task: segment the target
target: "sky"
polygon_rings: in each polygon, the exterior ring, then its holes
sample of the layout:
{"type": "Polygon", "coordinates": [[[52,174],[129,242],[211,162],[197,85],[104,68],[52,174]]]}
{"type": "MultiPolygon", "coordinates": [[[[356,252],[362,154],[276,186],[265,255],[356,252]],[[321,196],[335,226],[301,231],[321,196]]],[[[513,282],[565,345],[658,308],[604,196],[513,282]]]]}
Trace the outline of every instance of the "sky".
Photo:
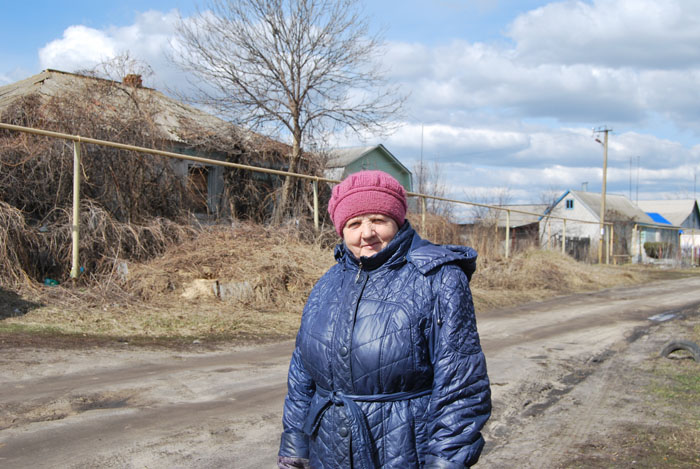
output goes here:
{"type": "MultiPolygon", "coordinates": [[[[411,170],[421,158],[428,164],[436,162],[450,197],[480,202],[541,203],[569,189],[601,192],[604,150],[593,129],[609,129],[607,192],[625,195],[635,200],[695,198],[700,161],[700,3],[696,0],[606,0],[576,1],[490,0],[367,0],[364,7],[374,29],[381,30],[386,44],[383,60],[388,79],[409,96],[403,115],[397,117],[396,132],[388,136],[345,137],[335,142],[338,146],[382,144],[411,170]]],[[[183,74],[165,58],[177,19],[197,14],[194,2],[183,0],[123,0],[116,2],[73,1],[61,2],[39,0],[4,4],[0,24],[0,87],[48,68],[70,71],[87,69],[124,51],[149,64],[155,73],[144,84],[164,91],[184,82],[183,74]]]]}

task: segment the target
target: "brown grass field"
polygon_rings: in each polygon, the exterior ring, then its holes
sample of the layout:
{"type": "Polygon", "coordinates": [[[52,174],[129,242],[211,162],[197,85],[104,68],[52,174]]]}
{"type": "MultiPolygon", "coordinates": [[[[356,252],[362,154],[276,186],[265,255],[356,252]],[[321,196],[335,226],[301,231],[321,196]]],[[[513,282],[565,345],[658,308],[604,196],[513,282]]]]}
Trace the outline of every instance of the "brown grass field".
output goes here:
{"type": "MultiPolygon", "coordinates": [[[[329,239],[301,239],[294,228],[270,228],[252,224],[238,223],[235,228],[225,227],[203,228],[196,236],[165,249],[163,254],[144,262],[112,261],[113,269],[91,280],[52,286],[26,281],[13,288],[0,289],[2,302],[0,330],[101,337],[144,338],[168,340],[261,341],[294,336],[305,299],[315,282],[334,261],[329,239]]],[[[484,314],[491,310],[574,292],[590,291],[644,281],[652,274],[644,268],[582,264],[553,251],[528,250],[514,255],[511,259],[480,257],[472,285],[477,313],[484,314]]]]}

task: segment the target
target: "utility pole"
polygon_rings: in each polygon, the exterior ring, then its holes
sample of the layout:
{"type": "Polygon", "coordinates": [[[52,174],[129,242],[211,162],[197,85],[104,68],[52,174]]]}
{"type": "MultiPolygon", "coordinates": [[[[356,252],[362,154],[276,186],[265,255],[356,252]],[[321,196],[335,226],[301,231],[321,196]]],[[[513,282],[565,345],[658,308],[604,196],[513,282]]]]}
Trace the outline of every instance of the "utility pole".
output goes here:
{"type": "MultiPolygon", "coordinates": [[[[604,134],[604,140],[602,143],[596,136],[596,141],[604,146],[604,156],[602,182],[601,200],[600,215],[600,235],[598,255],[598,261],[600,265],[602,262],[602,258],[603,250],[605,246],[604,241],[606,231],[605,228],[606,191],[607,168],[608,150],[608,134],[613,130],[606,127],[601,127],[594,130],[594,134],[604,134]]],[[[606,263],[609,263],[609,250],[605,248],[606,256],[606,263]]]]}

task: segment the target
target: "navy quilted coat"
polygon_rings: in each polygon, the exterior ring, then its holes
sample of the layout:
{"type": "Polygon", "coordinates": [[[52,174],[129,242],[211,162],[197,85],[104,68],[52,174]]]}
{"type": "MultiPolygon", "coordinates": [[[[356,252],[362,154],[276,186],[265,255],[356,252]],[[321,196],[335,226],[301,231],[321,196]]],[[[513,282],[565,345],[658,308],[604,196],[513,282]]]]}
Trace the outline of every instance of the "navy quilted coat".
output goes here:
{"type": "Polygon", "coordinates": [[[454,469],[468,467],[476,462],[483,447],[483,439],[480,432],[491,411],[490,390],[485,361],[478,338],[469,280],[475,269],[476,253],[471,248],[435,245],[421,239],[407,221],[386,248],[374,256],[357,260],[342,244],[335,248],[336,263],[315,285],[305,307],[288,375],[288,393],[285,400],[280,456],[308,458],[313,469],[435,468],[454,469]]]}

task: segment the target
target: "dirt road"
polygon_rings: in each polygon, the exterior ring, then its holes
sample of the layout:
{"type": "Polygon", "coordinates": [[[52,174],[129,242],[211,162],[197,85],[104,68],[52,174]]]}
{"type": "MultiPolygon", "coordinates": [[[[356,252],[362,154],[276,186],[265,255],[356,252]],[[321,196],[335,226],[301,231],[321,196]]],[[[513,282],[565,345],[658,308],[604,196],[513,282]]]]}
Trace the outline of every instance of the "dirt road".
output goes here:
{"type": "MultiPolygon", "coordinates": [[[[274,468],[285,385],[286,369],[293,342],[232,348],[226,350],[181,352],[142,349],[123,344],[114,347],[79,350],[16,347],[0,349],[0,467],[7,468],[177,468],[274,468]]],[[[478,316],[479,328],[493,386],[494,413],[487,430],[487,448],[478,467],[555,467],[568,448],[597,432],[601,421],[616,403],[605,401],[608,388],[622,385],[614,357],[625,353],[630,345],[653,329],[659,321],[696,313],[700,304],[700,276],[646,285],[564,297],[478,316]]]]}

